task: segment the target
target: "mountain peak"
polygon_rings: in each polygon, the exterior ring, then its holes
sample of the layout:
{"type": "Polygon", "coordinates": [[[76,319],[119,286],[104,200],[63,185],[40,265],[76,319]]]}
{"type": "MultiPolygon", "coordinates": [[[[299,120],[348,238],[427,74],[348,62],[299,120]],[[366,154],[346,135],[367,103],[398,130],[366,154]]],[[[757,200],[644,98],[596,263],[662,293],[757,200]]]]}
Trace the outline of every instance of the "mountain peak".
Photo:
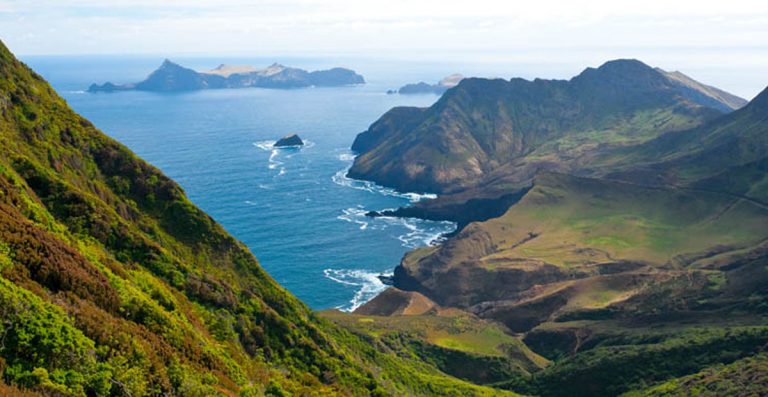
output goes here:
{"type": "Polygon", "coordinates": [[[636,59],[619,59],[606,62],[597,68],[587,68],[580,74],[573,79],[573,81],[588,81],[599,80],[613,84],[623,81],[628,82],[639,82],[643,81],[647,83],[656,82],[660,82],[664,80],[663,75],[648,65],[636,59]]]}
{"type": "Polygon", "coordinates": [[[161,68],[166,68],[177,67],[181,67],[180,65],[174,62],[167,58],[166,57],[160,67],[161,68]]]}
{"type": "Polygon", "coordinates": [[[768,111],[768,87],[767,87],[762,91],[755,97],[749,102],[748,106],[768,111]]]}
{"type": "Polygon", "coordinates": [[[635,59],[617,59],[615,60],[607,61],[598,68],[598,70],[606,72],[620,72],[643,71],[654,70],[650,66],[639,60],[635,59]]]}

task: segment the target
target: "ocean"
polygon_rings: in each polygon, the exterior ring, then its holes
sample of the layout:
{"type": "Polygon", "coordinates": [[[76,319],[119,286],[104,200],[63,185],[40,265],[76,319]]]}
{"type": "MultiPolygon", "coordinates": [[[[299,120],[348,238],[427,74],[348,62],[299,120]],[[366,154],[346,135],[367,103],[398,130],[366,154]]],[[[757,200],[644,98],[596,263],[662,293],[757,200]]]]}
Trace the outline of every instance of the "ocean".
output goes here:
{"type": "MultiPolygon", "coordinates": [[[[372,74],[363,69],[355,68],[368,79],[368,84],[351,87],[280,90],[252,88],[165,94],[144,92],[92,93],[84,92],[92,82],[129,82],[141,80],[164,60],[158,57],[34,57],[23,60],[47,79],[76,111],[179,183],[193,202],[202,208],[251,249],[264,268],[281,284],[313,308],[353,310],[385,288],[376,276],[391,273],[406,251],[433,243],[456,226],[448,222],[432,222],[414,219],[365,218],[366,211],[400,207],[425,197],[417,194],[406,194],[344,177],[355,156],[349,149],[356,135],[394,106],[429,106],[439,98],[434,95],[402,96],[385,94],[386,90],[417,80],[435,81],[451,72],[425,67],[391,76],[388,68],[371,64],[372,74]],[[307,144],[302,148],[273,149],[272,142],[290,133],[297,133],[307,144]]],[[[198,69],[213,68],[224,59],[176,59],[180,64],[198,69]]],[[[332,60],[288,60],[283,63],[310,69],[333,66],[332,60]]],[[[274,59],[239,59],[225,61],[268,66],[274,59]]]]}

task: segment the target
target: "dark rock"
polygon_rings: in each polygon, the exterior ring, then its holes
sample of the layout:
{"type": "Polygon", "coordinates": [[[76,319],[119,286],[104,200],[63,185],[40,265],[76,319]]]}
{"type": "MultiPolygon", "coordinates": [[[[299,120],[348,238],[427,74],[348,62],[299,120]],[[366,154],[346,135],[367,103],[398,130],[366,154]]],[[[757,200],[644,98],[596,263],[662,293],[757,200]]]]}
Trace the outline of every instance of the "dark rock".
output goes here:
{"type": "Polygon", "coordinates": [[[303,146],[304,143],[299,136],[295,134],[291,134],[282,138],[276,142],[273,146],[276,147],[286,147],[303,146]]]}
{"type": "Polygon", "coordinates": [[[382,283],[389,286],[393,286],[394,284],[394,276],[383,275],[379,275],[378,278],[382,283]]]}

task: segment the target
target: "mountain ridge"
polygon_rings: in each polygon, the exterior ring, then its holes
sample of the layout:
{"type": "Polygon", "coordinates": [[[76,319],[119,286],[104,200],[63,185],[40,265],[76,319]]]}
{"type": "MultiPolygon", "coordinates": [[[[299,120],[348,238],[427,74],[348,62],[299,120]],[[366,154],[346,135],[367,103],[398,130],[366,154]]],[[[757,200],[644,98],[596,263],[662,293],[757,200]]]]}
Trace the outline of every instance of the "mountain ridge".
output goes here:
{"type": "Polygon", "coordinates": [[[368,180],[404,191],[424,191],[443,194],[460,192],[496,173],[503,174],[521,187],[529,183],[532,172],[540,168],[564,171],[573,164],[588,158],[604,147],[640,143],[667,132],[687,129],[713,119],[724,112],[708,106],[710,97],[702,104],[677,82],[673,82],[660,72],[636,60],[617,60],[608,62],[598,68],[589,68],[570,80],[513,80],[467,78],[448,91],[430,108],[419,110],[396,109],[384,115],[365,132],[360,133],[351,147],[359,154],[349,172],[350,177],[368,180]]]}
{"type": "MultiPolygon", "coordinates": [[[[421,248],[407,253],[393,272],[393,290],[375,297],[356,315],[387,314],[398,321],[407,316],[426,323],[444,311],[458,310],[505,325],[507,334],[520,337],[525,346],[551,362],[530,376],[510,375],[499,387],[538,396],[688,395],[702,390],[696,385],[709,382],[722,395],[737,395],[750,381],[730,379],[734,370],[760,371],[768,330],[763,283],[768,279],[768,128],[768,89],[745,105],[705,85],[649,67],[636,60],[619,60],[588,69],[569,81],[468,79],[427,109],[394,109],[357,137],[353,149],[360,154],[349,175],[386,184],[405,179],[400,188],[439,192],[439,197],[383,214],[458,221],[460,228],[438,246],[421,248]],[[476,166],[450,183],[428,176],[420,179],[407,174],[455,164],[476,166]],[[555,108],[558,97],[573,100],[571,111],[540,113],[540,108],[555,108]],[[517,139],[528,145],[511,146],[494,155],[494,145],[517,139]],[[594,128],[559,135],[557,129],[582,125],[594,128]],[[671,128],[658,128],[671,117],[681,119],[671,128]],[[510,88],[506,95],[493,91],[500,86],[510,88]],[[518,156],[502,162],[503,155],[511,153],[518,156]],[[512,118],[526,112],[531,118],[512,118]],[[431,157],[430,147],[441,154],[431,157]],[[427,315],[413,308],[427,308],[427,315]]],[[[763,390],[766,382],[758,377],[752,389],[763,390]]]]}

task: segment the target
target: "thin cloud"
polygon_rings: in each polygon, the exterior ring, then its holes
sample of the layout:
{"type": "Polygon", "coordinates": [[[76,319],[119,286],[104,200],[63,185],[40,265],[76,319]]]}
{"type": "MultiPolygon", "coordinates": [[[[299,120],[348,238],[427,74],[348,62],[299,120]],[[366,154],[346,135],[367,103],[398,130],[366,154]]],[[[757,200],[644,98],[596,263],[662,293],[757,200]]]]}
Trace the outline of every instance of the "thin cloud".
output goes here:
{"type": "Polygon", "coordinates": [[[733,68],[728,59],[740,59],[740,66],[757,69],[768,67],[768,59],[763,56],[768,42],[768,2],[748,0],[721,2],[650,0],[635,2],[608,0],[582,1],[544,0],[517,2],[490,0],[266,0],[170,0],[0,0],[0,38],[18,54],[105,54],[294,55],[317,55],[338,54],[354,56],[440,60],[445,58],[475,60],[488,59],[535,62],[559,62],[578,65],[593,64],[610,57],[628,56],[672,63],[672,67],[705,64],[733,68]]]}

